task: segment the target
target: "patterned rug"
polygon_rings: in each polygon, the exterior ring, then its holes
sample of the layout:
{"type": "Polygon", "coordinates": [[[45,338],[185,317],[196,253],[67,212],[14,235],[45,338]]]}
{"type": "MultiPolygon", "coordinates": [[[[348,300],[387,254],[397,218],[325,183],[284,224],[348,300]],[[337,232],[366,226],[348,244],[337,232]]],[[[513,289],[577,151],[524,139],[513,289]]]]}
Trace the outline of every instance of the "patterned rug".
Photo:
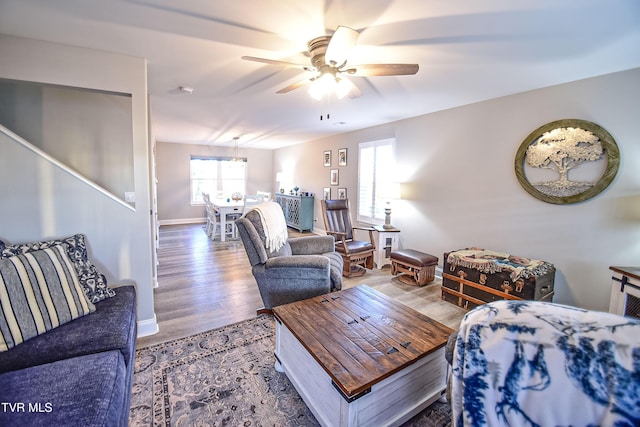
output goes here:
{"type": "MultiPolygon", "coordinates": [[[[286,376],[274,370],[275,325],[273,317],[264,315],[256,318],[214,330],[140,349],[136,353],[133,390],[130,418],[130,426],[317,426],[317,421],[286,376]]],[[[451,426],[449,405],[437,402],[404,424],[406,426],[451,426]]]]}

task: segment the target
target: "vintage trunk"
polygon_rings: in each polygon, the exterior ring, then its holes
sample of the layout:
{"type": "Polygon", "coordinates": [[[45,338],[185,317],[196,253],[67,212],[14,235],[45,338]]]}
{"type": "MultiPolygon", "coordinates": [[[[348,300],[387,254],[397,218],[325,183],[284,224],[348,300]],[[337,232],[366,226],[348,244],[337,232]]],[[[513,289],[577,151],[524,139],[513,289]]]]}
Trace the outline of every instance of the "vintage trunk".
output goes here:
{"type": "MultiPolygon", "coordinates": [[[[460,306],[469,309],[488,302],[505,299],[524,300],[538,300],[551,302],[554,292],[555,266],[544,261],[528,260],[539,263],[535,269],[523,269],[519,273],[503,268],[506,264],[497,263],[492,264],[487,260],[481,260],[478,265],[456,258],[457,254],[464,252],[469,254],[469,249],[444,253],[444,261],[442,287],[442,298],[460,306]]],[[[524,259],[519,257],[513,257],[495,252],[478,249],[484,253],[489,252],[496,254],[505,255],[509,258],[524,259]]],[[[499,261],[506,261],[502,257],[499,261]]]]}

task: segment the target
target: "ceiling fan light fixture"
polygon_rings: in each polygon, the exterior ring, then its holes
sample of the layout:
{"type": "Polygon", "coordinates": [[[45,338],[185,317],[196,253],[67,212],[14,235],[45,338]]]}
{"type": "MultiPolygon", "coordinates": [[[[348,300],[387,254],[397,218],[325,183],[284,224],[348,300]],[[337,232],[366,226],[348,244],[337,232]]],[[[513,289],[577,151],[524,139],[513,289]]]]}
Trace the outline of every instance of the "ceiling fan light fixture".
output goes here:
{"type": "Polygon", "coordinates": [[[346,79],[335,76],[331,73],[326,73],[313,80],[308,91],[312,98],[318,100],[322,100],[323,97],[335,94],[340,99],[344,98],[351,90],[351,83],[346,79]]]}
{"type": "Polygon", "coordinates": [[[308,92],[313,99],[317,100],[321,100],[324,94],[322,87],[322,85],[319,81],[319,79],[315,79],[317,80],[313,80],[313,81],[309,87],[308,92]]]}
{"type": "Polygon", "coordinates": [[[399,63],[395,64],[369,63],[354,65],[350,65],[349,56],[359,36],[359,31],[345,26],[338,26],[335,32],[331,35],[325,35],[314,38],[307,43],[311,66],[282,61],[243,55],[242,59],[291,68],[297,68],[316,74],[312,77],[297,81],[277,91],[279,95],[309,84],[309,93],[314,99],[319,100],[334,93],[340,99],[346,96],[353,98],[359,98],[362,94],[359,87],[343,76],[365,77],[382,76],[399,76],[416,74],[419,69],[418,64],[409,64],[399,63]]]}
{"type": "Polygon", "coordinates": [[[324,73],[314,80],[309,88],[309,92],[312,97],[317,100],[321,100],[324,96],[334,92],[337,84],[336,79],[332,74],[328,73],[324,73]]]}
{"type": "Polygon", "coordinates": [[[336,81],[335,92],[338,98],[341,99],[348,95],[351,90],[351,85],[349,81],[344,78],[336,78],[336,81]]]}

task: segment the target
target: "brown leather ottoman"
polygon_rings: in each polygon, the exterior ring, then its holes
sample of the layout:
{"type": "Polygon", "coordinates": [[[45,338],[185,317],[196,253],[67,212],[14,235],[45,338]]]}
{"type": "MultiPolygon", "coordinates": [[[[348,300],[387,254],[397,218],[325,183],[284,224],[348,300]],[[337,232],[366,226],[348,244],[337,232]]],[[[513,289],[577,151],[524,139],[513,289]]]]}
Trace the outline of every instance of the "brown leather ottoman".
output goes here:
{"type": "Polygon", "coordinates": [[[438,258],[436,256],[411,249],[404,249],[391,252],[390,257],[392,264],[392,275],[403,273],[398,278],[404,283],[414,285],[423,286],[433,281],[435,277],[435,268],[438,262],[438,258]]]}

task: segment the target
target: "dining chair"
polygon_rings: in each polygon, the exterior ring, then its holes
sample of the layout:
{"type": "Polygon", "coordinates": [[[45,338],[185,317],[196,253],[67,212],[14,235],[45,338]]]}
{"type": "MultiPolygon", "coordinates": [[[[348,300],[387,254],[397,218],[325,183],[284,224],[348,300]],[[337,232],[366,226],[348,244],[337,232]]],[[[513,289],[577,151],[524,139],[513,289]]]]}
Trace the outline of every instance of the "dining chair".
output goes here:
{"type": "Polygon", "coordinates": [[[254,206],[258,205],[264,202],[265,201],[262,195],[245,195],[244,199],[243,214],[244,215],[254,206]]]}
{"type": "MultiPolygon", "coordinates": [[[[203,199],[205,203],[206,214],[207,218],[205,229],[206,234],[211,240],[215,240],[216,236],[221,234],[224,230],[221,230],[220,214],[216,211],[211,201],[209,193],[203,193],[203,199]]],[[[236,237],[235,228],[233,222],[227,222],[225,233],[232,237],[236,237]]]]}
{"type": "Polygon", "coordinates": [[[202,194],[205,205],[206,217],[206,221],[205,232],[210,238],[214,230],[216,221],[215,212],[212,207],[209,194],[203,192],[202,194]]]}
{"type": "Polygon", "coordinates": [[[265,201],[271,201],[271,192],[261,191],[257,191],[257,194],[258,196],[262,196],[264,202],[265,201]]]}

